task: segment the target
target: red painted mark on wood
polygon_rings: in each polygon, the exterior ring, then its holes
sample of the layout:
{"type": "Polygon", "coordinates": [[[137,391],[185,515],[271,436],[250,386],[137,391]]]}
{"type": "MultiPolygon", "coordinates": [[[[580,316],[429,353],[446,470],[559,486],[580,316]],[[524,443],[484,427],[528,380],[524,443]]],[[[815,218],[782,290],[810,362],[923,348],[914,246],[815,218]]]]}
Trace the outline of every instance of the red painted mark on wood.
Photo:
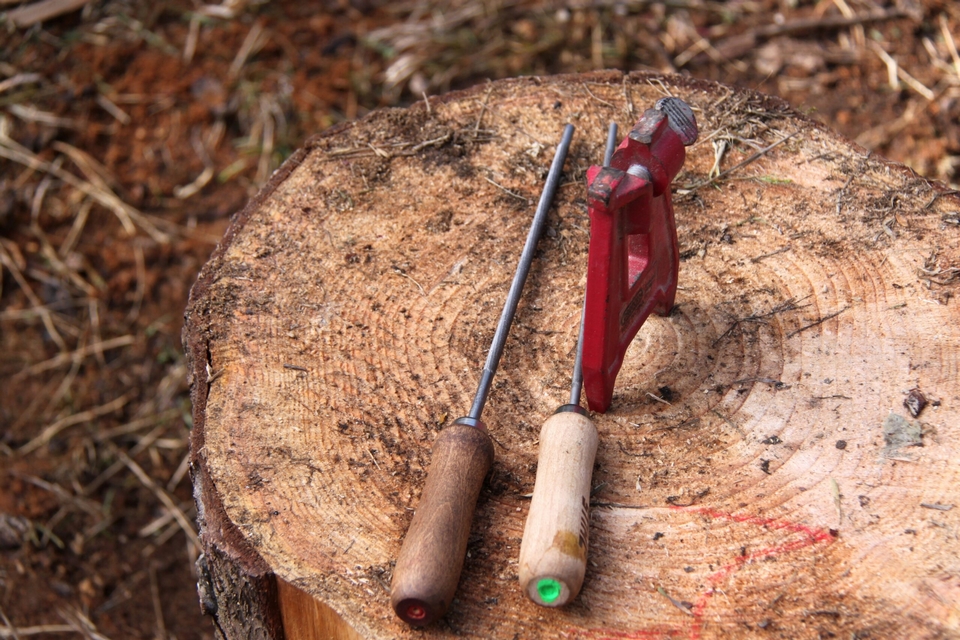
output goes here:
{"type": "Polygon", "coordinates": [[[597,628],[586,630],[570,629],[574,636],[596,640],[617,640],[621,639],[638,640],[686,636],[691,640],[700,640],[704,617],[709,604],[718,587],[728,578],[742,567],[759,559],[779,556],[822,543],[831,543],[836,536],[828,530],[779,519],[718,511],[707,507],[670,507],[674,510],[700,514],[714,520],[723,520],[757,526],[767,530],[784,531],[790,534],[801,534],[799,538],[757,550],[749,554],[739,555],[706,578],[709,588],[702,592],[691,609],[692,619],[691,624],[676,627],[658,626],[629,631],[603,628],[597,628]]]}

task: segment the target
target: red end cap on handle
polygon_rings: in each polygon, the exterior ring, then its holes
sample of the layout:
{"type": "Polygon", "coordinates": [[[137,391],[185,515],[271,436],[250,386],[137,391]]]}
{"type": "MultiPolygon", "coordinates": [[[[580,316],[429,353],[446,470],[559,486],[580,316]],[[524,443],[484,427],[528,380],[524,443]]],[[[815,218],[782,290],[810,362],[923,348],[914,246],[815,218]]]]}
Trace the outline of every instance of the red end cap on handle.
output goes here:
{"type": "Polygon", "coordinates": [[[418,507],[410,524],[395,565],[391,585],[391,604],[397,616],[412,626],[425,626],[443,616],[453,599],[464,562],[473,515],[484,478],[491,468],[494,457],[493,442],[480,419],[461,418],[442,431],[434,444],[432,459],[418,507]]]}
{"type": "Polygon", "coordinates": [[[683,165],[686,145],[692,144],[697,138],[696,121],[688,104],[676,98],[664,98],[657,103],[657,108],[646,111],[616,151],[608,167],[593,166],[587,173],[588,203],[591,225],[584,320],[583,364],[584,386],[590,410],[604,413],[611,404],[614,386],[626,349],[650,314],[666,315],[672,309],[676,292],[679,261],[676,228],[670,194],[670,183],[683,165]]]}
{"type": "Polygon", "coordinates": [[[395,610],[397,616],[410,625],[416,627],[426,626],[441,616],[443,612],[438,612],[427,603],[414,598],[411,598],[400,602],[396,605],[395,610]]]}

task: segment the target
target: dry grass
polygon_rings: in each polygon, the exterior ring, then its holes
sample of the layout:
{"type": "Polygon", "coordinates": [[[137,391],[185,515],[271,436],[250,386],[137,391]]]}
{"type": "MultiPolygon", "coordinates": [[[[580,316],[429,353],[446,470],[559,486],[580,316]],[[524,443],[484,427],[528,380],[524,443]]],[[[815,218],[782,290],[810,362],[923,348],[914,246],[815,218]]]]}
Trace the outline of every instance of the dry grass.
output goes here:
{"type": "MultiPolygon", "coordinates": [[[[303,16],[295,3],[228,0],[217,4],[105,2],[50,3],[71,12],[48,24],[20,21],[38,6],[2,0],[20,26],[0,24],[0,163],[0,425],[0,475],[10,489],[0,501],[0,516],[18,543],[0,562],[0,638],[70,633],[87,637],[200,637],[212,634],[199,620],[191,576],[198,549],[186,471],[191,409],[178,335],[187,289],[232,213],[306,137],[319,129],[385,105],[403,104],[490,78],[608,68],[661,70],[751,85],[783,96],[863,144],[955,186],[960,182],[960,8],[949,2],[900,3],[858,0],[712,2],[705,0],[543,3],[522,1],[401,3],[359,11],[345,7],[303,16]]],[[[719,99],[713,107],[714,180],[733,170],[725,157],[733,147],[759,154],[788,132],[769,132],[761,118],[723,126],[724,109],[744,110],[719,99]]],[[[931,264],[929,278],[955,279],[956,274],[931,264]]]]}
{"type": "Polygon", "coordinates": [[[758,87],[785,97],[800,108],[815,109],[825,103],[833,110],[819,116],[870,149],[891,155],[929,176],[956,183],[960,174],[960,148],[955,144],[933,150],[902,153],[900,136],[920,123],[935,121],[929,132],[954,127],[960,114],[960,59],[956,52],[960,13],[952,4],[879,3],[874,1],[762,2],[717,3],[704,0],[678,0],[671,2],[578,2],[561,5],[503,1],[491,3],[449,2],[421,4],[402,14],[403,20],[370,32],[364,42],[383,53],[388,63],[382,74],[382,96],[391,101],[404,95],[418,97],[489,77],[579,71],[598,68],[653,69],[665,72],[690,71],[693,75],[758,87]],[[894,117],[867,117],[869,127],[851,113],[867,108],[866,97],[887,91],[894,117]],[[838,99],[830,106],[830,92],[855,98],[847,110],[838,99]],[[875,80],[885,78],[885,88],[875,80]],[[897,38],[906,30],[910,37],[897,38]]]}

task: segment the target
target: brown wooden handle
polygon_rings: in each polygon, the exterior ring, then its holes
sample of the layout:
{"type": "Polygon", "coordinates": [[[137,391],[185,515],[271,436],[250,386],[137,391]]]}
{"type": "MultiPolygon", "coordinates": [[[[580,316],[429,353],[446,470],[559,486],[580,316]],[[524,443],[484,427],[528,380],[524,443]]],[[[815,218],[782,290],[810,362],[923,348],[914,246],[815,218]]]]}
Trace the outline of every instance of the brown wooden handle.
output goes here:
{"type": "Polygon", "coordinates": [[[434,445],[432,461],[419,505],[408,530],[395,566],[391,587],[391,603],[397,616],[413,626],[424,626],[442,616],[452,600],[462,569],[474,511],[483,481],[493,462],[494,452],[491,439],[480,422],[475,421],[479,428],[456,423],[443,430],[434,445]]]}
{"type": "Polygon", "coordinates": [[[589,531],[589,505],[592,472],[598,441],[597,429],[577,405],[566,405],[545,422],[540,433],[539,459],[534,491],[520,549],[519,576],[522,591],[537,604],[553,607],[563,606],[579,594],[585,574],[589,531]]]}

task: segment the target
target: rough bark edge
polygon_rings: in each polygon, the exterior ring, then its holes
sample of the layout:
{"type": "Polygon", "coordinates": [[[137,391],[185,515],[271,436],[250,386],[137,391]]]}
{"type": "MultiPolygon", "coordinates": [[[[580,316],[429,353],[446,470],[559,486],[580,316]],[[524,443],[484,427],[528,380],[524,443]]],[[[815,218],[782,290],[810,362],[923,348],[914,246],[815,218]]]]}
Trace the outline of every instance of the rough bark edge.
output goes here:
{"type": "Polygon", "coordinates": [[[216,271],[238,231],[244,227],[250,216],[300,164],[310,151],[308,147],[298,151],[275,172],[268,183],[232,220],[224,236],[203,268],[191,291],[184,319],[182,339],[191,390],[193,425],[190,442],[190,472],[197,511],[197,520],[203,552],[197,562],[198,588],[201,612],[213,618],[218,638],[254,638],[265,640],[285,640],[278,602],[276,576],[227,515],[209,473],[205,452],[205,428],[206,406],[209,390],[209,347],[212,329],[202,318],[216,271]]]}
{"type": "MultiPolygon", "coordinates": [[[[209,391],[208,369],[211,328],[200,319],[223,257],[237,235],[246,225],[251,217],[308,156],[327,139],[383,115],[393,109],[379,109],[354,122],[338,125],[313,136],[274,173],[268,182],[233,219],[192,288],[184,315],[182,338],[191,389],[194,425],[191,435],[190,469],[204,554],[198,561],[198,589],[203,613],[213,616],[220,636],[227,638],[262,638],[266,640],[285,640],[278,598],[277,577],[226,514],[209,473],[204,449],[206,404],[209,391]]],[[[849,145],[863,155],[865,161],[876,162],[912,181],[926,184],[935,194],[928,207],[940,197],[958,193],[944,184],[924,178],[908,167],[872,153],[858,144],[797,110],[782,99],[749,89],[677,75],[638,71],[626,73],[613,70],[579,74],[566,74],[546,77],[532,76],[498,81],[492,85],[502,93],[526,85],[540,85],[547,81],[556,82],[638,85],[658,79],[667,86],[682,87],[709,94],[721,88],[756,99],[767,110],[796,120],[849,145]]],[[[455,102],[477,91],[477,86],[429,98],[433,105],[455,102]]],[[[417,102],[406,110],[427,110],[425,103],[417,102]]]]}

